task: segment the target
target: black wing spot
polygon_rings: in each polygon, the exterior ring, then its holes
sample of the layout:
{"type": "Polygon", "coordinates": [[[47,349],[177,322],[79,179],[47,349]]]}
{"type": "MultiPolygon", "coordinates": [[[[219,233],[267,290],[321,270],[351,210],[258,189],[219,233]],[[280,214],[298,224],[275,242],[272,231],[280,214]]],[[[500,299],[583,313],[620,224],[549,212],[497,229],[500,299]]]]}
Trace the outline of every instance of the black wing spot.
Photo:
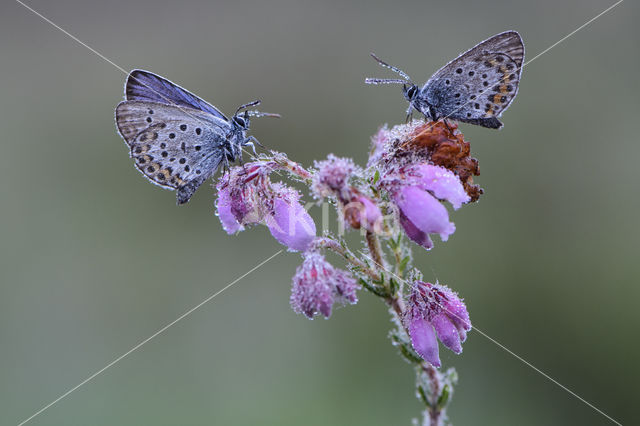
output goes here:
{"type": "Polygon", "coordinates": [[[474,106],[476,109],[479,109],[480,107],[479,103],[475,103],[474,106]]]}
{"type": "Polygon", "coordinates": [[[155,167],[153,166],[149,166],[147,169],[147,171],[151,173],[155,172],[155,167]]]}
{"type": "Polygon", "coordinates": [[[163,151],[161,154],[162,157],[165,158],[168,156],[168,152],[167,151],[163,151]]]}
{"type": "Polygon", "coordinates": [[[446,81],[445,79],[445,84],[448,85],[450,84],[450,80],[448,78],[446,81]]]}
{"type": "Polygon", "coordinates": [[[484,63],[485,67],[490,68],[492,67],[492,65],[490,61],[485,61],[484,63]]]}
{"type": "Polygon", "coordinates": [[[513,90],[513,86],[511,85],[507,85],[506,91],[507,90],[509,92],[511,92],[513,90]]]}
{"type": "Polygon", "coordinates": [[[152,118],[151,117],[147,117],[146,121],[149,123],[153,122],[152,121],[152,118]]]}
{"type": "Polygon", "coordinates": [[[507,102],[507,98],[506,96],[502,96],[500,100],[501,103],[505,103],[507,102]]]}
{"type": "Polygon", "coordinates": [[[485,73],[486,74],[482,74],[482,78],[485,79],[486,79],[488,75],[485,73]]]}
{"type": "Polygon", "coordinates": [[[491,109],[491,105],[490,103],[486,103],[488,104],[485,104],[485,112],[487,112],[491,109]]]}
{"type": "Polygon", "coordinates": [[[469,71],[468,75],[471,77],[474,76],[475,72],[473,71],[469,71]]]}
{"type": "Polygon", "coordinates": [[[181,158],[179,161],[180,164],[184,164],[186,163],[186,159],[185,158],[181,158]]]}
{"type": "Polygon", "coordinates": [[[466,114],[468,118],[472,116],[472,114],[470,113],[468,113],[466,114]]]}
{"type": "Polygon", "coordinates": [[[151,109],[149,109],[148,112],[150,115],[154,114],[154,111],[151,109]]]}
{"type": "Polygon", "coordinates": [[[470,98],[471,100],[475,100],[476,99],[476,95],[471,95],[470,98]]]}
{"type": "Polygon", "coordinates": [[[169,159],[170,162],[174,162],[176,159],[173,157],[169,159]]]}
{"type": "Polygon", "coordinates": [[[460,93],[456,93],[454,96],[455,98],[459,98],[460,97],[460,93]]]}
{"type": "Polygon", "coordinates": [[[461,74],[463,72],[462,68],[457,68],[456,71],[456,73],[461,74]]]}
{"type": "Polygon", "coordinates": [[[484,81],[483,84],[483,86],[487,87],[489,84],[487,81],[484,81]]]}
{"type": "Polygon", "coordinates": [[[169,136],[170,139],[174,139],[176,137],[175,133],[170,133],[169,136]]]}
{"type": "Polygon", "coordinates": [[[202,147],[200,145],[196,145],[195,148],[196,151],[200,151],[202,147]]]}
{"type": "Polygon", "coordinates": [[[202,133],[202,129],[200,128],[196,128],[195,131],[196,134],[199,135],[202,133]]]}
{"type": "Polygon", "coordinates": [[[136,154],[140,154],[142,151],[142,147],[138,146],[134,149],[134,151],[136,154]]]}
{"type": "Polygon", "coordinates": [[[194,172],[196,172],[196,174],[201,174],[201,170],[198,169],[194,172]]]}
{"type": "Polygon", "coordinates": [[[164,142],[160,144],[160,148],[162,149],[166,148],[166,142],[165,144],[164,142]]]}
{"type": "Polygon", "coordinates": [[[513,74],[513,73],[509,75],[509,79],[511,80],[515,80],[516,78],[516,74],[513,74]]]}
{"type": "Polygon", "coordinates": [[[161,180],[165,180],[165,175],[163,173],[159,173],[156,175],[157,179],[161,180]]]}
{"type": "Polygon", "coordinates": [[[184,167],[184,171],[187,172],[191,171],[190,170],[190,169],[189,165],[185,165],[184,167]]]}
{"type": "Polygon", "coordinates": [[[180,124],[180,130],[185,131],[187,130],[187,126],[186,124],[182,124],[181,126],[180,124]]]}

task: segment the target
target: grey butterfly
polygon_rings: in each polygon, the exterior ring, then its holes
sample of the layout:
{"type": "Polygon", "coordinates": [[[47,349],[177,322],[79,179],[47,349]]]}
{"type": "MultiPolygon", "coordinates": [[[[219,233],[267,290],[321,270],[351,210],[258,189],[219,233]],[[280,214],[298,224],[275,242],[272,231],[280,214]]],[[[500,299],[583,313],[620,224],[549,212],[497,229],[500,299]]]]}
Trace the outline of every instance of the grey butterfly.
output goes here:
{"type": "Polygon", "coordinates": [[[524,46],[521,36],[515,31],[506,31],[485,40],[447,64],[439,70],[420,88],[414,84],[406,73],[372,55],[379,64],[392,70],[400,75],[402,79],[381,79],[369,78],[364,81],[369,84],[403,84],[403,95],[408,102],[407,119],[411,116],[414,109],[430,120],[449,119],[490,128],[500,128],[504,125],[497,119],[509,106],[517,94],[524,58],[524,46]]]}
{"type": "Polygon", "coordinates": [[[260,143],[252,136],[247,137],[251,116],[279,116],[246,109],[258,105],[261,101],[256,101],[240,106],[230,119],[212,105],[166,79],[147,71],[134,70],[128,76],[125,86],[125,100],[116,107],[115,114],[118,131],[130,149],[130,155],[135,161],[136,168],[153,183],[165,188],[176,190],[177,204],[186,204],[200,185],[215,173],[221,163],[227,168],[229,163],[242,159],[242,147],[260,143]]]}

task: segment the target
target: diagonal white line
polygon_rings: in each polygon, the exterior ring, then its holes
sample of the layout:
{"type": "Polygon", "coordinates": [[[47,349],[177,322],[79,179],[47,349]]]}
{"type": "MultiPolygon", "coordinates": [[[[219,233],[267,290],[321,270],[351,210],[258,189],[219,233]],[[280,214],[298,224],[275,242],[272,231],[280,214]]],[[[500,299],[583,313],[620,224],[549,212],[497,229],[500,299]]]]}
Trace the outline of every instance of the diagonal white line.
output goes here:
{"type": "Polygon", "coordinates": [[[67,391],[51,402],[43,407],[32,415],[18,424],[18,426],[22,426],[69,395],[73,392],[93,379],[147,343],[201,307],[236,283],[262,266],[283,252],[283,248],[254,267],[224,287],[184,313],[177,318],[166,325],[115,359],[105,366],[89,376],[81,382],[67,391]]]}
{"type": "MultiPolygon", "coordinates": [[[[128,76],[129,72],[101,53],[84,42],[37,11],[20,0],[14,0],[18,3],[45,21],[63,33],[107,62],[128,76]]],[[[141,83],[164,99],[169,104],[175,106],[191,117],[206,124],[206,123],[199,118],[194,116],[179,105],[176,104],[152,88],[143,83],[141,83]]],[[[246,153],[251,157],[255,159],[259,159],[257,157],[243,147],[241,147],[242,151],[246,153]]]]}
{"type": "Polygon", "coordinates": [[[541,375],[567,392],[606,418],[617,425],[622,426],[620,423],[592,404],[541,370],[497,341],[482,331],[475,325],[473,329],[502,349],[529,367],[541,375]]]}
{"type": "Polygon", "coordinates": [[[603,15],[624,1],[625,0],[620,0],[609,7],[570,33],[538,54],[529,60],[525,62],[522,67],[526,66],[564,41],[603,15]]]}
{"type": "Polygon", "coordinates": [[[14,0],[18,3],[48,23],[68,36],[78,43],[86,48],[104,60],[123,72],[123,73],[128,74],[128,72],[124,69],[96,50],[80,40],[72,34],[67,31],[49,19],[20,0],[14,0]]]}
{"type": "MultiPolygon", "coordinates": [[[[188,311],[172,322],[168,324],[146,339],[90,376],[82,382],[70,389],[55,400],[45,406],[28,418],[21,422],[18,426],[22,426],[103,372],[139,348],[158,335],[165,331],[173,325],[187,316],[243,278],[275,257],[280,254],[283,250],[281,250],[276,253],[228,285],[188,311]]],[[[614,423],[620,425],[621,424],[575,393],[498,342],[476,327],[474,327],[479,333],[548,379],[595,410],[614,423]]],[[[115,63],[99,52],[88,45],[29,6],[19,0],[15,1],[95,54],[124,73],[129,74],[126,70],[115,63]]],[[[620,0],[603,11],[525,63],[522,67],[527,65],[570,37],[609,11],[625,0],[620,0]]],[[[391,271],[387,271],[395,276],[406,283],[406,281],[398,277],[391,271]]],[[[366,254],[361,252],[364,256],[368,257],[366,254]]],[[[245,150],[250,155],[252,154],[245,150]]]]}
{"type": "MultiPolygon", "coordinates": [[[[609,420],[617,425],[622,426],[620,423],[592,404],[538,368],[497,341],[474,325],[471,331],[476,331],[480,334],[499,347],[538,373],[570,394],[609,420]]],[[[375,260],[363,251],[359,251],[360,254],[370,260],[375,265],[392,275],[403,283],[408,284],[407,280],[403,279],[393,272],[375,262],[375,260]]],[[[450,311],[445,307],[438,303],[440,307],[446,310],[448,314],[458,317],[458,315],[450,311]]],[[[464,321],[461,317],[460,319],[464,321]]]]}

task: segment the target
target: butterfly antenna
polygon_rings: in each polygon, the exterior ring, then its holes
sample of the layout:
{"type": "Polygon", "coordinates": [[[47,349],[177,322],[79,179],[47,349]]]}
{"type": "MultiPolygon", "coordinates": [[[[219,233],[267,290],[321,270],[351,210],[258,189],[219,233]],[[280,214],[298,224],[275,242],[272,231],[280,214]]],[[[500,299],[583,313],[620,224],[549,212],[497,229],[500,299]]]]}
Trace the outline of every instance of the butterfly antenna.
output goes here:
{"type": "Polygon", "coordinates": [[[241,110],[251,107],[259,105],[261,102],[261,100],[257,100],[244,104],[237,108],[236,113],[235,111],[234,116],[238,114],[241,110]]]}
{"type": "Polygon", "coordinates": [[[281,115],[276,113],[272,113],[262,112],[254,110],[247,111],[247,112],[250,117],[268,117],[281,118],[281,115]]]}
{"type": "Polygon", "coordinates": [[[395,72],[400,75],[403,79],[405,79],[407,83],[411,83],[411,78],[403,71],[398,68],[387,63],[383,61],[379,58],[373,53],[369,53],[380,65],[389,69],[395,72]]]}
{"type": "Polygon", "coordinates": [[[376,85],[381,84],[408,84],[409,82],[405,80],[399,79],[386,79],[370,78],[366,78],[365,81],[366,84],[372,84],[376,85]]]}

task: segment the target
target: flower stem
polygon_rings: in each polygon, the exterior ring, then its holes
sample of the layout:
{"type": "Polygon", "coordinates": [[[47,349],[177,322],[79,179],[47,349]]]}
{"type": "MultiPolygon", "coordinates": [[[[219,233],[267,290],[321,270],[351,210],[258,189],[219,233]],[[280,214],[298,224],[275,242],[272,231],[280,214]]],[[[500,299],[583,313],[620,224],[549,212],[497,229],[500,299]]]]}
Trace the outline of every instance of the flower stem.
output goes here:
{"type": "Polygon", "coordinates": [[[365,263],[356,257],[347,247],[328,237],[322,237],[320,238],[315,238],[314,245],[319,248],[324,248],[332,250],[343,257],[348,262],[375,281],[381,281],[381,275],[376,271],[372,269],[365,263]]]}
{"type": "Polygon", "coordinates": [[[377,269],[386,270],[384,262],[383,255],[380,243],[378,237],[370,231],[366,231],[366,240],[369,251],[373,261],[376,265],[377,269]]]}

